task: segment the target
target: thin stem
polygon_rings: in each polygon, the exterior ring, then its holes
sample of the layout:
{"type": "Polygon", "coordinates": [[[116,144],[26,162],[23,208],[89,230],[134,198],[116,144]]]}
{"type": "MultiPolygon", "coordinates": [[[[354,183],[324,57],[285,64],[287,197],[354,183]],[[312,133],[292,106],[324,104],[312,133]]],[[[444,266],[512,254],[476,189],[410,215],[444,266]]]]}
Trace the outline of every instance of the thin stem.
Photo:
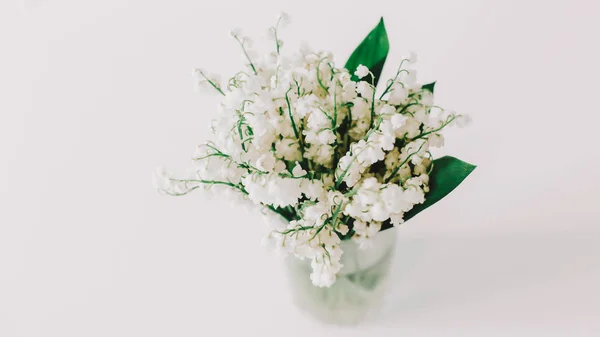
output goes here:
{"type": "Polygon", "coordinates": [[[209,180],[199,179],[180,179],[170,178],[171,182],[172,181],[183,183],[193,182],[196,183],[201,183],[207,185],[224,185],[236,188],[241,190],[239,186],[230,182],[222,181],[209,180]]]}
{"type": "Polygon", "coordinates": [[[175,193],[167,191],[168,190],[164,190],[162,191],[168,195],[173,196],[181,196],[186,195],[196,189],[200,187],[199,186],[195,186],[191,188],[186,189],[188,190],[182,193],[175,193]]]}
{"type": "Polygon", "coordinates": [[[283,16],[279,16],[276,23],[275,24],[272,28],[274,33],[274,36],[276,44],[276,50],[277,54],[280,54],[280,50],[281,46],[279,42],[279,39],[277,33],[277,29],[280,23],[283,18],[283,16]]]}
{"type": "Polygon", "coordinates": [[[393,80],[390,81],[388,85],[384,91],[381,95],[379,99],[382,99],[384,95],[388,92],[396,81],[401,72],[404,71],[408,73],[408,71],[402,68],[403,63],[409,59],[403,59],[400,64],[398,68],[397,72],[393,80]]]}
{"type": "MultiPolygon", "coordinates": [[[[391,88],[396,81],[396,80],[400,73],[405,72],[409,73],[408,72],[407,70],[403,69],[404,70],[399,70],[394,79],[390,81],[390,82],[384,91],[380,96],[380,99],[382,99],[384,95],[388,93],[391,88]]],[[[404,84],[400,82],[397,83],[400,83],[404,88],[404,84]]]]}
{"type": "Polygon", "coordinates": [[[371,106],[371,119],[369,128],[372,128],[373,126],[375,114],[374,108],[375,110],[375,89],[373,86],[373,92],[371,106]]]}
{"type": "Polygon", "coordinates": [[[212,157],[219,157],[230,158],[230,156],[222,153],[214,153],[212,154],[207,154],[207,155],[195,158],[192,158],[192,160],[197,161],[203,160],[212,157]]]}
{"type": "Polygon", "coordinates": [[[430,131],[425,132],[410,140],[411,141],[417,140],[422,138],[432,133],[438,132],[448,125],[455,119],[456,119],[456,116],[452,116],[447,122],[442,124],[443,125],[438,128],[430,131]]]}
{"type": "Polygon", "coordinates": [[[394,177],[396,174],[401,168],[403,166],[416,154],[419,153],[422,148],[426,143],[427,142],[423,142],[417,151],[414,152],[409,154],[405,160],[399,165],[398,165],[386,180],[385,183],[389,183],[394,177]]]}
{"type": "Polygon", "coordinates": [[[285,98],[288,110],[288,114],[291,122],[294,133],[299,142],[301,143],[301,141],[299,133],[292,115],[291,106],[290,101],[288,95],[292,88],[290,87],[286,93],[285,96],[285,98]]]}
{"type": "Polygon", "coordinates": [[[334,116],[332,122],[332,128],[335,128],[337,123],[337,86],[338,82],[336,82],[334,88],[334,116]]]}
{"type": "MultiPolygon", "coordinates": [[[[336,182],[335,186],[336,190],[340,186],[343,179],[349,170],[350,167],[354,162],[359,154],[366,150],[367,146],[369,146],[368,142],[366,146],[362,151],[361,150],[358,154],[354,155],[351,161],[348,165],[348,166],[341,175],[336,182]]],[[[372,133],[373,133],[378,129],[381,124],[383,120],[383,117],[380,117],[377,124],[375,128],[371,128],[366,134],[363,139],[364,140],[366,141],[372,133]]]]}
{"type": "Polygon", "coordinates": [[[196,69],[196,72],[200,74],[205,80],[207,82],[222,95],[225,96],[225,94],[221,88],[220,87],[220,86],[215,83],[205,75],[203,71],[199,69],[196,69]]]}
{"type": "Polygon", "coordinates": [[[295,228],[291,229],[287,229],[281,232],[277,232],[283,235],[286,235],[290,233],[301,231],[310,230],[315,228],[312,226],[302,226],[295,228]]]}
{"type": "Polygon", "coordinates": [[[346,169],[345,169],[337,180],[335,186],[336,189],[338,189],[341,184],[343,180],[343,179],[349,170],[351,166],[357,158],[362,152],[366,150],[367,147],[364,148],[364,149],[355,155],[353,155],[352,159],[348,165],[346,169]]]}
{"type": "MultiPolygon", "coordinates": [[[[342,200],[334,212],[332,216],[332,226],[335,230],[338,216],[344,204],[344,200],[342,200]]],[[[359,191],[356,189],[352,189],[351,191],[347,192],[344,196],[348,198],[356,194],[359,191]]]]}
{"type": "Polygon", "coordinates": [[[294,120],[291,109],[291,106],[288,94],[292,89],[291,85],[290,87],[286,93],[285,96],[286,103],[288,108],[288,113],[293,129],[295,135],[298,140],[299,144],[299,148],[302,155],[303,163],[306,165],[304,166],[310,169],[310,163],[304,156],[305,149],[304,142],[302,138],[301,134],[298,129],[294,120]]]}
{"type": "MultiPolygon", "coordinates": [[[[280,53],[280,47],[279,39],[277,33],[277,27],[276,29],[277,23],[276,26],[274,27],[273,28],[274,32],[274,36],[276,45],[276,51],[279,56],[280,53]]],[[[277,24],[278,22],[279,23],[280,20],[278,20],[277,24]]]]}
{"type": "Polygon", "coordinates": [[[240,39],[239,36],[234,34],[233,36],[240,45],[246,58],[248,61],[255,75],[258,75],[257,71],[252,61],[249,56],[245,47],[243,43],[240,39]]]}
{"type": "Polygon", "coordinates": [[[324,59],[321,59],[317,67],[316,72],[318,82],[322,89],[323,88],[327,94],[328,92],[329,94],[328,88],[324,86],[320,77],[320,67],[321,63],[327,58],[322,58],[324,59]]]}

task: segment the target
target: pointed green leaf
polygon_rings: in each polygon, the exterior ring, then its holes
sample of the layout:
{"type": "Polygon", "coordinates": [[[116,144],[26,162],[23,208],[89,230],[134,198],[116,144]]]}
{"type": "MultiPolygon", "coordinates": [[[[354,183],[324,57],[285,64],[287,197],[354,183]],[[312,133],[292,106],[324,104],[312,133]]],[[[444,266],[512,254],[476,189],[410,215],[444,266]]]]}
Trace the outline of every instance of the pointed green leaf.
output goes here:
{"type": "Polygon", "coordinates": [[[369,81],[375,86],[376,86],[382,71],[387,56],[389,51],[389,43],[384,24],[383,18],[381,18],[378,24],[367,36],[354,51],[344,66],[352,75],[352,80],[357,81],[359,80],[353,74],[357,67],[361,64],[369,68],[375,77],[373,82],[370,75],[363,79],[369,81]]]}
{"type": "Polygon", "coordinates": [[[476,167],[476,166],[462,161],[456,158],[448,156],[445,156],[433,161],[433,169],[430,176],[429,186],[430,190],[425,197],[426,199],[424,203],[415,205],[411,210],[404,215],[405,222],[422,211],[436,203],[442,199],[455,189],[476,167]]]}
{"type": "MultiPolygon", "coordinates": [[[[445,156],[433,161],[434,165],[430,177],[429,185],[430,191],[425,196],[426,199],[424,203],[415,205],[410,211],[404,214],[404,220],[407,221],[419,213],[441,200],[456,188],[477,166],[469,164],[453,157],[445,156]]],[[[383,230],[393,227],[388,220],[381,225],[383,230]]]]}
{"type": "Polygon", "coordinates": [[[432,93],[434,93],[434,88],[436,83],[435,81],[433,82],[428,84],[422,85],[422,89],[430,91],[432,93]]]}

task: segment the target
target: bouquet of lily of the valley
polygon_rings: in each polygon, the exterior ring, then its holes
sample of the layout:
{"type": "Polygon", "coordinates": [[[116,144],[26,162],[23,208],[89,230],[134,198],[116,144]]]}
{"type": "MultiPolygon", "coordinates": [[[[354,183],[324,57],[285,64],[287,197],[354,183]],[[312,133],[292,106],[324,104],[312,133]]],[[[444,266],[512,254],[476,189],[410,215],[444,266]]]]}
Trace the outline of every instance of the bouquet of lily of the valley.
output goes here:
{"type": "Polygon", "coordinates": [[[281,15],[268,33],[274,44],[272,51],[260,56],[255,53],[248,38],[237,31],[230,33],[240,46],[246,61],[242,69],[226,82],[221,82],[203,70],[195,70],[199,83],[223,97],[217,115],[211,126],[213,139],[198,147],[193,160],[195,165],[189,176],[177,178],[161,170],[158,176],[158,189],[165,194],[179,196],[200,188],[226,193],[233,200],[254,205],[284,219],[267,234],[267,239],[281,251],[310,261],[312,284],[324,287],[332,286],[342,265],[340,259],[344,253],[340,247],[343,240],[354,240],[363,248],[369,246],[378,232],[403,223],[450,193],[476,167],[452,157],[433,158],[430,149],[444,146],[443,129],[454,125],[463,126],[469,122],[468,116],[455,113],[434,104],[434,82],[423,84],[417,81],[416,71],[411,68],[417,58],[413,55],[397,60],[398,67],[393,77],[385,81],[379,79],[390,47],[382,19],[356,49],[343,67],[336,66],[331,53],[313,50],[307,47],[288,55],[284,51],[280,33],[288,17],[281,15]]]}

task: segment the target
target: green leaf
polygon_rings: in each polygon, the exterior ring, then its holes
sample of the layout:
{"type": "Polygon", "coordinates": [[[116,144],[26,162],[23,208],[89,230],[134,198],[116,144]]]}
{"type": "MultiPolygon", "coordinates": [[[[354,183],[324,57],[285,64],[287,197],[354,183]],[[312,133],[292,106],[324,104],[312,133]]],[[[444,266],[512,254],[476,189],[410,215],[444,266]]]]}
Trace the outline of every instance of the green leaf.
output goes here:
{"type": "Polygon", "coordinates": [[[434,88],[436,83],[435,81],[433,82],[428,84],[422,85],[422,89],[430,91],[432,93],[434,93],[434,88]]]}
{"type": "MultiPolygon", "coordinates": [[[[421,212],[439,201],[445,197],[457,187],[477,166],[469,164],[453,157],[445,156],[433,161],[433,169],[430,175],[429,187],[430,191],[425,196],[425,202],[414,206],[410,211],[404,214],[404,220],[407,221],[421,212]]],[[[382,226],[383,230],[393,227],[387,220],[382,226]]]]}
{"type": "Polygon", "coordinates": [[[389,51],[389,43],[384,24],[383,18],[381,18],[378,24],[366,37],[354,51],[344,66],[352,75],[352,80],[357,81],[359,80],[353,73],[359,65],[363,65],[369,68],[369,70],[374,74],[374,81],[371,81],[372,79],[370,75],[364,79],[368,81],[373,85],[376,86],[382,71],[387,56],[389,51]]]}
{"type": "Polygon", "coordinates": [[[430,179],[429,184],[430,190],[425,197],[426,199],[424,203],[415,205],[411,210],[404,215],[405,222],[422,211],[436,203],[442,199],[455,189],[455,188],[477,167],[453,157],[445,156],[433,161],[433,169],[430,175],[430,179]]]}

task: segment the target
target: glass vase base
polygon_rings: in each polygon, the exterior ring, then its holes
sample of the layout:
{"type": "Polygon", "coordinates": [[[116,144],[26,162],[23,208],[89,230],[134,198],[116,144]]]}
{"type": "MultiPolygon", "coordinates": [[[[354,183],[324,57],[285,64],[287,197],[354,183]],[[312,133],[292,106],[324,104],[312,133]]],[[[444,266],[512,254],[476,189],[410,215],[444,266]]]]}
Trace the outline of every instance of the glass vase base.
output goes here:
{"type": "Polygon", "coordinates": [[[389,273],[393,257],[396,238],[394,233],[380,232],[381,238],[371,249],[359,250],[354,242],[345,242],[344,253],[342,260],[344,266],[338,275],[334,284],[329,287],[318,287],[312,284],[310,277],[311,270],[309,261],[303,261],[290,257],[286,263],[290,287],[294,301],[297,307],[321,323],[340,325],[354,325],[368,321],[375,317],[380,311],[388,283],[389,273]]]}

